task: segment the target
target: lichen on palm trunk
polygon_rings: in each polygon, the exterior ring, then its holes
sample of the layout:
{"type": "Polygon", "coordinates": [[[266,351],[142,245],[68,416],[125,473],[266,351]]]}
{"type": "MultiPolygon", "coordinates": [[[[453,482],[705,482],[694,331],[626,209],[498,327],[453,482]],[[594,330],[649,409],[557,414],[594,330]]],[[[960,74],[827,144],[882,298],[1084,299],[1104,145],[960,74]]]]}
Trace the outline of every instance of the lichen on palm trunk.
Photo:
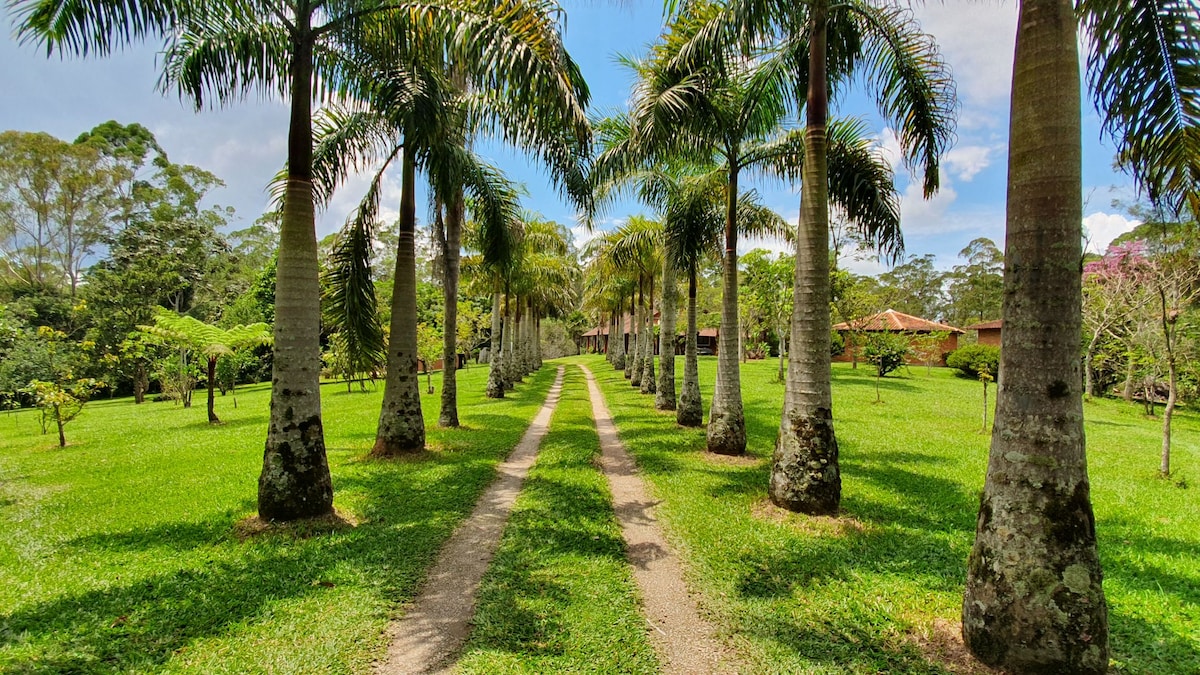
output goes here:
{"type": "Polygon", "coordinates": [[[703,423],[702,401],[699,386],[697,346],[697,285],[696,272],[691,270],[688,279],[687,334],[685,338],[685,365],[681,386],[679,406],[676,412],[676,420],[679,425],[692,427],[699,426],[703,423]]]}
{"type": "Polygon", "coordinates": [[[1089,489],[1084,439],[1080,364],[1082,295],[1080,274],[1082,209],[1081,110],[1076,18],[1070,0],[1024,0],[1020,10],[1012,96],[1001,362],[991,449],[963,602],[963,634],[966,645],[983,662],[1016,673],[1102,674],[1108,670],[1107,615],[1089,489]]]}
{"type": "Polygon", "coordinates": [[[830,353],[829,265],[828,160],[827,120],[828,116],[827,59],[827,2],[817,2],[810,15],[809,87],[807,93],[805,148],[800,221],[797,230],[791,346],[780,427],[772,462],[768,493],[773,503],[786,509],[815,515],[836,514],[840,506],[841,488],[839,451],[833,424],[830,353]]]}
{"type": "Polygon", "coordinates": [[[276,292],[276,321],[274,331],[274,353],[269,425],[258,489],[258,511],[261,519],[284,521],[324,515],[332,511],[333,492],[326,454],[321,416],[319,381],[319,290],[317,270],[317,255],[311,181],[288,179],[281,230],[276,292]]]}

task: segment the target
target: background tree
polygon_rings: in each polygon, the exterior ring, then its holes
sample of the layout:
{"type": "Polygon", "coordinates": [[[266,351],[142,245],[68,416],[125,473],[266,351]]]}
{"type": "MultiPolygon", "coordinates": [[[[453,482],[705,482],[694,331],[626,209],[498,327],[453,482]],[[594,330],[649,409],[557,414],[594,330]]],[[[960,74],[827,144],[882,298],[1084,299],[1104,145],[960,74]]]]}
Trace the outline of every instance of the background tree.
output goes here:
{"type": "Polygon", "coordinates": [[[101,382],[90,379],[81,379],[66,385],[50,382],[35,380],[30,383],[26,391],[34,398],[34,403],[41,411],[41,422],[43,434],[47,433],[49,423],[54,422],[58,435],[59,447],[67,446],[64,431],[65,425],[77,417],[91,397],[104,386],[101,382]]]}
{"type": "Polygon", "coordinates": [[[959,257],[965,259],[965,264],[957,265],[945,276],[947,303],[947,311],[943,313],[943,318],[953,325],[964,325],[998,318],[1000,314],[1003,285],[1003,254],[990,239],[980,237],[973,240],[959,252],[959,257]]]}
{"type": "Polygon", "coordinates": [[[99,151],[88,145],[71,145],[47,134],[7,131],[0,134],[0,253],[8,278],[34,287],[65,288],[73,297],[79,285],[85,261],[107,231],[109,214],[115,206],[117,174],[105,165],[99,151]]]}
{"type": "Polygon", "coordinates": [[[418,353],[422,361],[422,369],[427,378],[427,393],[432,395],[435,391],[432,383],[431,376],[435,361],[441,357],[442,341],[442,332],[430,324],[422,323],[418,325],[418,353]]]}
{"type": "Polygon", "coordinates": [[[207,414],[210,425],[221,422],[215,413],[215,390],[217,382],[216,370],[218,360],[223,356],[231,355],[241,348],[270,343],[270,327],[264,323],[236,327],[226,330],[205,323],[189,316],[183,316],[167,311],[160,311],[155,317],[155,325],[141,327],[144,331],[160,337],[179,347],[182,352],[194,351],[204,356],[207,362],[207,414]]]}

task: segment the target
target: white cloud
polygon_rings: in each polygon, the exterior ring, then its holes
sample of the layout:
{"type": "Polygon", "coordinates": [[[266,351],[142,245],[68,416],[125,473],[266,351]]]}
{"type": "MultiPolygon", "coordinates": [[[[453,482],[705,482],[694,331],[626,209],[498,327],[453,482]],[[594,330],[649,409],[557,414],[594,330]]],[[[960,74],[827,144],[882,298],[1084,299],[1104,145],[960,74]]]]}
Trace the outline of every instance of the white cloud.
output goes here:
{"type": "Polygon", "coordinates": [[[925,31],[935,36],[944,56],[951,66],[960,97],[967,103],[974,106],[989,106],[1006,101],[1010,93],[1017,18],[1018,2],[975,3],[965,8],[961,2],[927,3],[914,10],[925,31]]]}
{"type": "Polygon", "coordinates": [[[740,237],[738,243],[738,256],[743,255],[754,249],[764,249],[774,254],[792,255],[794,252],[794,247],[783,240],[771,237],[740,237]]]}
{"type": "Polygon", "coordinates": [[[1107,250],[1108,246],[1117,236],[1130,231],[1140,224],[1140,221],[1127,218],[1120,214],[1113,214],[1102,212],[1096,212],[1085,217],[1083,223],[1084,232],[1086,239],[1086,251],[1093,253],[1102,254],[1107,250]]]}
{"type": "Polygon", "coordinates": [[[898,172],[903,162],[903,150],[899,139],[894,130],[889,127],[884,129],[876,140],[876,148],[880,154],[893,170],[898,172]]]}
{"type": "Polygon", "coordinates": [[[959,196],[943,171],[940,190],[931,198],[926,200],[923,195],[923,184],[917,181],[909,182],[901,197],[901,227],[906,235],[932,234],[963,229],[952,225],[952,221],[946,218],[947,212],[959,196]]]}
{"type": "Polygon", "coordinates": [[[945,154],[944,164],[948,172],[956,179],[969,182],[980,172],[990,166],[992,155],[1003,148],[999,146],[968,145],[962,145],[953,148],[945,154]]]}

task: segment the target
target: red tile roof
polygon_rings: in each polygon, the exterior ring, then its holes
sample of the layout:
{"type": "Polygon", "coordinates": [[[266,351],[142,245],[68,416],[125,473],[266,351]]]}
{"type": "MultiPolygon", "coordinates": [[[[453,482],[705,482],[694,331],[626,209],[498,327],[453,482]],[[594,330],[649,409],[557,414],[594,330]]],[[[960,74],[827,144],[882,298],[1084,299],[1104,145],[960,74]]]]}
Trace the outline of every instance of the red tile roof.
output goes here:
{"type": "MultiPolygon", "coordinates": [[[[888,309],[878,314],[864,318],[854,322],[853,329],[867,331],[912,332],[923,332],[946,331],[954,333],[965,333],[962,329],[888,309]]],[[[851,325],[845,321],[833,326],[833,330],[852,330],[851,325]]]]}
{"type": "Polygon", "coordinates": [[[1002,325],[1002,320],[995,320],[972,325],[967,327],[966,330],[980,330],[1001,329],[1002,325]]]}

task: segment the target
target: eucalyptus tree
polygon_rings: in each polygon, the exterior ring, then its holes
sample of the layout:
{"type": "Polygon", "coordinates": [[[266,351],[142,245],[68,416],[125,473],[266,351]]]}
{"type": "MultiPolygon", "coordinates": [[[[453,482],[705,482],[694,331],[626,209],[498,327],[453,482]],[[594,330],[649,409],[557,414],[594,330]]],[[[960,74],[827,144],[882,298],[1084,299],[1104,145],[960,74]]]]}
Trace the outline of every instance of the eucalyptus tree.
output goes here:
{"type": "Polygon", "coordinates": [[[969,566],[963,608],[963,640],[983,662],[1018,672],[1103,673],[1108,671],[1108,622],[1087,472],[1080,387],[1082,171],[1078,23],[1087,25],[1089,79],[1105,128],[1117,141],[1118,157],[1154,202],[1200,212],[1200,16],[1191,0],[1146,1],[1084,0],[1074,8],[1069,0],[1023,0],[1020,5],[1011,102],[1002,343],[999,387],[989,463],[969,566]]]}
{"type": "MultiPolygon", "coordinates": [[[[22,40],[43,44],[49,51],[105,55],[126,44],[149,37],[164,39],[162,88],[176,89],[200,108],[211,101],[226,103],[252,92],[283,96],[290,106],[287,173],[282,212],[276,296],[275,353],[270,422],[259,484],[259,514],[265,519],[286,520],[327,514],[333,507],[320,407],[319,292],[312,172],[312,106],[315,99],[340,88],[369,82],[355,57],[368,40],[389,45],[394,61],[403,64],[406,52],[429,41],[465,54],[462,64],[469,72],[485,74],[493,89],[532,105],[537,101],[536,87],[507,86],[532,73],[545,48],[560,54],[557,30],[548,41],[544,32],[532,40],[522,40],[523,31],[539,31],[543,23],[536,18],[555,15],[557,8],[532,0],[522,0],[502,13],[489,3],[436,0],[430,3],[377,0],[349,3],[300,2],[279,4],[263,2],[206,4],[193,0],[15,0],[12,5],[22,40]]],[[[563,86],[558,72],[539,81],[546,86],[563,86]]]]}

